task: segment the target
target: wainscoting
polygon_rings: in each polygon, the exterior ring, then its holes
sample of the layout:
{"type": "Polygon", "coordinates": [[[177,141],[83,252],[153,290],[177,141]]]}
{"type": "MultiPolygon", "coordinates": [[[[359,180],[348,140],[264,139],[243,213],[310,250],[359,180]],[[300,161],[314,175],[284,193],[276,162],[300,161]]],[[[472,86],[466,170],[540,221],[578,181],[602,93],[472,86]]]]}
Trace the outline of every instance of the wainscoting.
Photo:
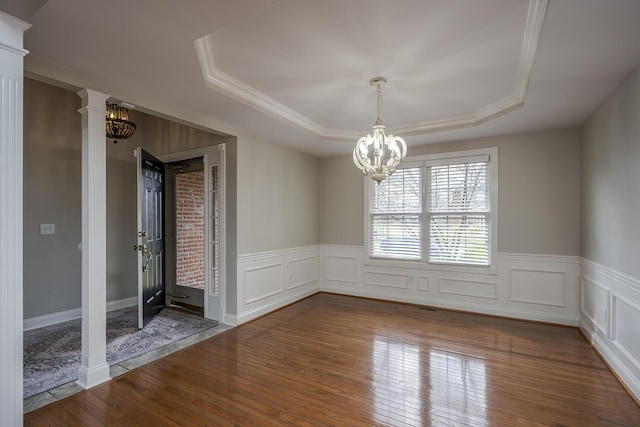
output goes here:
{"type": "Polygon", "coordinates": [[[237,324],[241,324],[313,294],[319,292],[318,269],[318,246],[295,248],[238,256],[237,286],[238,292],[237,298],[238,304],[237,324]]]}
{"type": "Polygon", "coordinates": [[[581,281],[581,311],[579,327],[585,335],[636,397],[640,401],[640,280],[630,277],[588,260],[582,258],[581,281]]]}
{"type": "Polygon", "coordinates": [[[495,274],[459,272],[412,267],[365,264],[365,248],[358,246],[318,245],[239,256],[238,261],[238,312],[237,323],[241,324],[312,294],[321,291],[410,303],[566,325],[577,326],[580,312],[580,261],[578,257],[511,254],[500,254],[495,274]]]}
{"type": "Polygon", "coordinates": [[[363,247],[349,246],[323,245],[321,249],[320,264],[321,290],[331,292],[396,301],[488,314],[574,326],[578,326],[579,312],[579,293],[580,263],[578,257],[513,254],[499,254],[497,268],[494,273],[484,272],[467,273],[427,268],[413,268],[406,266],[381,265],[365,262],[365,251],[363,247]]]}

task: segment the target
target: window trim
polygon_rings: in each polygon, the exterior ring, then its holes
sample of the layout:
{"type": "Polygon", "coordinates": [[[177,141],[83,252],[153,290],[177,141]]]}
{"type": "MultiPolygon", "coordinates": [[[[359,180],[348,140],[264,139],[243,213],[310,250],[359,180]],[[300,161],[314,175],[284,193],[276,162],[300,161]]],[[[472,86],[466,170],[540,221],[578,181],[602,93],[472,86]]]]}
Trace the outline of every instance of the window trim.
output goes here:
{"type": "MultiPolygon", "coordinates": [[[[426,170],[426,166],[467,162],[488,156],[488,168],[490,193],[489,232],[490,239],[489,258],[489,266],[458,265],[431,263],[427,262],[426,239],[421,239],[423,256],[421,260],[401,260],[390,258],[371,257],[370,253],[371,225],[371,215],[369,209],[369,197],[371,185],[377,185],[370,177],[365,176],[364,197],[364,229],[365,251],[364,264],[368,266],[393,267],[483,274],[498,275],[498,269],[498,173],[498,147],[493,147],[407,157],[401,164],[398,169],[420,167],[426,170]]],[[[423,181],[422,188],[422,196],[425,204],[427,199],[426,188],[423,181]]],[[[421,222],[425,225],[426,210],[420,213],[421,222]]],[[[423,234],[428,233],[428,229],[423,229],[423,234]]]]}

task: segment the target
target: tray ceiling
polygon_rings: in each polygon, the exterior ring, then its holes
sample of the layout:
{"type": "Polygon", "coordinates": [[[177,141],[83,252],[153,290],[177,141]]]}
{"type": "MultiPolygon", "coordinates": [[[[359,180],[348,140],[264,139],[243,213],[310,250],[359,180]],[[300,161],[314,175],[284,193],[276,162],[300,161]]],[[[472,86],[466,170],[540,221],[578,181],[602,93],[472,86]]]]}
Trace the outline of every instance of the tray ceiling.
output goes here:
{"type": "Polygon", "coordinates": [[[402,136],[412,145],[529,131],[579,126],[640,61],[640,2],[625,0],[590,1],[578,0],[230,0],[194,0],[179,2],[148,0],[102,2],[94,0],[4,0],[0,9],[33,24],[25,34],[25,67],[27,75],[74,89],[90,88],[135,105],[140,110],[233,135],[253,133],[320,157],[351,152],[356,137],[370,131],[375,118],[375,90],[368,83],[373,76],[386,76],[390,82],[383,88],[383,120],[389,131],[402,136]]]}

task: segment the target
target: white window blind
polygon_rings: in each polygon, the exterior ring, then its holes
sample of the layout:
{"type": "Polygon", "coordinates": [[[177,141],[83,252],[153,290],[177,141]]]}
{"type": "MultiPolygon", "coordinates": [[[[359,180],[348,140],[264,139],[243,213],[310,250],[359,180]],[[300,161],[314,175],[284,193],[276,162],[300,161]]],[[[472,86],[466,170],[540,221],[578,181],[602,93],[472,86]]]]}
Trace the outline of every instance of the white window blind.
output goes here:
{"type": "Polygon", "coordinates": [[[370,185],[369,204],[370,226],[370,256],[374,257],[418,260],[422,258],[421,242],[422,228],[420,218],[422,210],[422,199],[421,168],[407,168],[398,170],[379,184],[370,185]]]}
{"type": "Polygon", "coordinates": [[[428,191],[427,215],[428,219],[428,261],[434,263],[478,265],[485,266],[489,265],[490,208],[489,197],[488,163],[486,162],[460,163],[427,167],[428,191]]]}

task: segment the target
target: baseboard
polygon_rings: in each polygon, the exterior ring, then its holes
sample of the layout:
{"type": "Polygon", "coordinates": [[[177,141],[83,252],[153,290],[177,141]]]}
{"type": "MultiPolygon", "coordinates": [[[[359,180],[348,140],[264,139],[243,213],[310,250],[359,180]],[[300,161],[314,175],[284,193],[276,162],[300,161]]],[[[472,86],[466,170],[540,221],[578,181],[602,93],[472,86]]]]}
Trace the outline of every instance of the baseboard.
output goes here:
{"type": "Polygon", "coordinates": [[[409,296],[405,296],[398,294],[392,295],[384,293],[377,293],[369,291],[365,292],[351,289],[323,285],[319,291],[324,292],[368,298],[380,300],[428,306],[451,310],[509,318],[520,320],[524,320],[568,326],[577,326],[577,320],[575,317],[521,310],[510,309],[498,307],[483,306],[475,304],[464,304],[427,298],[420,298],[413,295],[409,296]]]}
{"type": "Polygon", "coordinates": [[[599,354],[614,374],[633,397],[640,405],[640,379],[634,376],[633,374],[608,346],[589,326],[583,319],[580,319],[579,328],[587,340],[599,354]]]}
{"type": "Polygon", "coordinates": [[[236,318],[236,325],[241,325],[269,313],[315,294],[318,293],[318,289],[310,289],[300,293],[290,295],[285,298],[282,298],[270,303],[263,305],[248,312],[244,313],[236,318]]]}
{"type": "Polygon", "coordinates": [[[226,313],[224,315],[223,322],[224,324],[232,326],[237,326],[238,322],[237,316],[226,313]]]}
{"type": "Polygon", "coordinates": [[[120,309],[134,306],[138,305],[138,296],[127,298],[119,300],[109,301],[106,305],[106,311],[108,312],[120,309]]]}
{"type": "MultiPolygon", "coordinates": [[[[26,331],[53,325],[64,322],[81,318],[82,314],[81,308],[77,308],[75,309],[67,310],[40,316],[24,319],[23,326],[23,330],[26,331]]],[[[137,305],[138,301],[137,296],[124,299],[111,301],[107,302],[106,308],[107,312],[137,305]]]]}

